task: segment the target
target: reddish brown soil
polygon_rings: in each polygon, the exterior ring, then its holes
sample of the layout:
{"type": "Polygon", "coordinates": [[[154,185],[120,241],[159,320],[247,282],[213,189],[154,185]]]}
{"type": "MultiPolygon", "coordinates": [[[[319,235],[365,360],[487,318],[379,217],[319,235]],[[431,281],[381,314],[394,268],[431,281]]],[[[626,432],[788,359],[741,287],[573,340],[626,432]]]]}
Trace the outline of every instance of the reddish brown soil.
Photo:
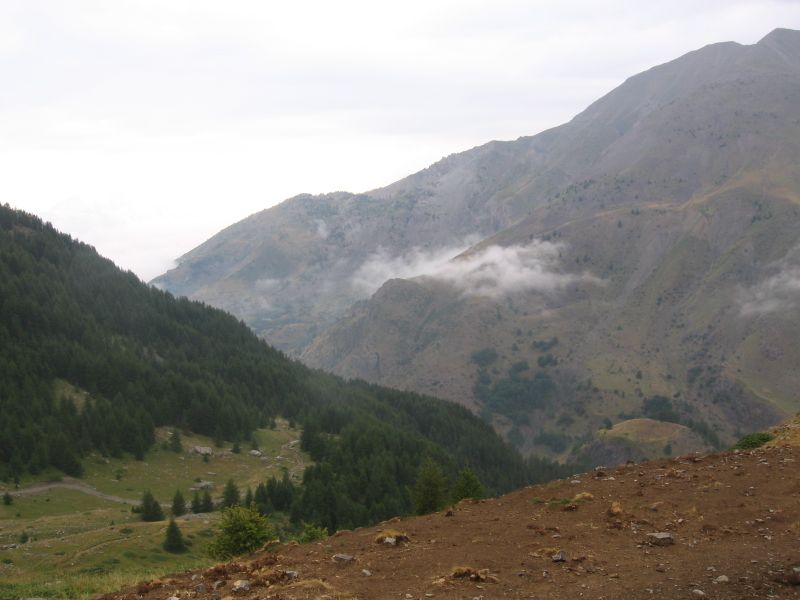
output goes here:
{"type": "Polygon", "coordinates": [[[444,512],[422,517],[398,519],[381,526],[342,533],[316,544],[280,546],[275,554],[263,553],[241,562],[176,576],[103,597],[116,600],[185,598],[360,599],[488,599],[503,598],[558,599],[745,599],[800,598],[800,581],[791,582],[793,567],[800,566],[800,447],[778,447],[747,452],[664,460],[583,474],[573,479],[530,487],[497,499],[460,503],[449,516],[444,512]],[[374,542],[377,536],[388,527],[408,534],[409,541],[395,547],[374,542]],[[456,566],[484,570],[483,581],[451,577],[456,566]],[[675,543],[664,547],[648,544],[647,533],[671,532],[675,543]],[[232,588],[236,580],[249,579],[250,591],[235,593],[232,588]],[[340,564],[331,558],[336,554],[352,554],[354,561],[340,564]],[[593,497],[564,505],[582,491],[593,497]],[[566,561],[555,563],[551,555],[564,550],[566,561]],[[622,512],[615,515],[610,510],[615,501],[622,512]],[[728,582],[714,582],[721,575],[728,582]]]}

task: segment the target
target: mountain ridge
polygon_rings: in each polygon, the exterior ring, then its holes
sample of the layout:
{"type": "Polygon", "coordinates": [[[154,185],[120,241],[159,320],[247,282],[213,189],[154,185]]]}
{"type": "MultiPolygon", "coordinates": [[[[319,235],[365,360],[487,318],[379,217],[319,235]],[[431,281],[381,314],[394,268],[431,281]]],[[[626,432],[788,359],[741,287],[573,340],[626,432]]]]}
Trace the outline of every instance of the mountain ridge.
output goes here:
{"type": "Polygon", "coordinates": [[[562,453],[533,441],[563,428],[573,453],[605,422],[640,417],[647,398],[662,395],[681,407],[679,419],[703,431],[707,441],[733,439],[742,427],[767,425],[796,408],[791,374],[776,369],[797,359],[779,311],[744,314],[748,295],[760,298],[770,283],[760,274],[792,265],[799,183],[794,167],[800,159],[800,31],[775,30],[754,45],[712,44],[629,78],[564,125],[514,141],[489,143],[448,157],[387,187],[362,194],[296,198],[242,222],[258,234],[251,240],[215,237],[157,282],[190,281],[205,260],[225,259],[228,248],[249,248],[238,254],[241,268],[215,279],[213,272],[193,294],[209,302],[226,304],[263,335],[309,363],[341,374],[442,395],[479,411],[527,452],[562,453]],[[534,408],[531,426],[516,423],[505,395],[547,375],[557,391],[545,402],[564,407],[563,421],[578,420],[582,428],[556,426],[555,418],[534,408]],[[473,293],[487,273],[496,287],[522,275],[550,288],[529,287],[491,297],[473,293]],[[557,366],[538,366],[537,360],[551,361],[529,344],[558,336],[557,366]],[[499,354],[496,364],[479,368],[470,356],[490,346],[499,354]],[[715,372],[707,388],[696,388],[692,369],[715,372]],[[774,329],[777,363],[762,336],[774,329]],[[353,284],[366,278],[374,284],[358,291],[353,284]],[[516,363],[529,368],[510,374],[516,363]],[[468,277],[470,292],[457,277],[468,277]]]}

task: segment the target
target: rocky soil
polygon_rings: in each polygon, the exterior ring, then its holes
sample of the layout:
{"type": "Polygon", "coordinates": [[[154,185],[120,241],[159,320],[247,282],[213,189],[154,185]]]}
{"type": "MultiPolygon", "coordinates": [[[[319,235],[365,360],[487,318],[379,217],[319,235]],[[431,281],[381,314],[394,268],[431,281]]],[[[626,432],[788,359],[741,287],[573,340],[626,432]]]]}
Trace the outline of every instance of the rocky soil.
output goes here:
{"type": "Polygon", "coordinates": [[[101,597],[105,600],[167,599],[387,599],[470,599],[519,598],[540,599],[747,599],[800,598],[800,447],[780,446],[706,456],[695,455],[597,470],[565,480],[523,489],[500,498],[461,503],[450,510],[422,517],[396,519],[375,527],[341,532],[321,542],[304,545],[288,544],[232,563],[218,565],[204,571],[179,574],[101,597]]]}

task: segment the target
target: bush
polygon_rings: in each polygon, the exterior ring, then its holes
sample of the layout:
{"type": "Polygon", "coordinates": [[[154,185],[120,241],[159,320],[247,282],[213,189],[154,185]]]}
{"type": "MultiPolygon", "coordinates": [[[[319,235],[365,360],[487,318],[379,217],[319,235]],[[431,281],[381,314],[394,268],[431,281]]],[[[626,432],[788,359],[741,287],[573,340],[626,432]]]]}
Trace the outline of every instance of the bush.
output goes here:
{"type": "Polygon", "coordinates": [[[267,518],[259,514],[256,510],[239,506],[234,506],[223,510],[218,532],[216,537],[209,546],[209,554],[214,558],[224,560],[235,556],[252,552],[260,548],[268,541],[274,538],[274,533],[267,518]]]}
{"type": "Polygon", "coordinates": [[[773,435],[767,432],[755,432],[742,437],[733,447],[733,449],[753,449],[761,447],[766,443],[774,439],[773,435]]]}
{"type": "Polygon", "coordinates": [[[304,528],[302,533],[297,540],[301,543],[308,543],[319,540],[324,539],[328,537],[328,532],[326,528],[316,526],[312,524],[304,523],[304,528]]]}
{"type": "Polygon", "coordinates": [[[490,347],[486,347],[473,353],[471,356],[471,360],[479,366],[484,367],[491,365],[497,360],[498,356],[496,350],[490,347]]]}

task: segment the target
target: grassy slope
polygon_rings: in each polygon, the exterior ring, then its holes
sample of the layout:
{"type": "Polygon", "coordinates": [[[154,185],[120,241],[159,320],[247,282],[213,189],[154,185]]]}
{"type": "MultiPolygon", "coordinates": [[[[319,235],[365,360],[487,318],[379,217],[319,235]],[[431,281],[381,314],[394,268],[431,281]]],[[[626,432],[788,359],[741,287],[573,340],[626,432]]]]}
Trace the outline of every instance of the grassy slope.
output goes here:
{"type": "MultiPolygon", "coordinates": [[[[116,588],[141,579],[190,568],[197,568],[214,562],[205,555],[204,549],[219,514],[188,515],[178,519],[179,527],[191,545],[187,554],[171,555],[161,548],[167,522],[143,523],[131,511],[129,506],[99,498],[75,490],[55,488],[39,494],[14,498],[12,506],[0,505],[0,546],[17,543],[24,530],[32,540],[13,549],[0,549],[0,599],[28,596],[86,598],[99,591],[116,588]]],[[[183,436],[184,453],[178,454],[155,445],[142,462],[126,459],[103,459],[96,456],[85,461],[86,474],[82,481],[102,492],[125,498],[138,499],[144,489],[151,489],[164,508],[168,508],[175,490],[179,488],[189,502],[191,498],[190,486],[199,478],[215,482],[214,496],[219,494],[228,478],[232,478],[243,491],[247,485],[253,486],[273,475],[280,476],[285,465],[293,478],[299,477],[308,460],[296,447],[288,448],[288,444],[299,438],[299,431],[288,428],[286,421],[279,420],[276,430],[258,430],[256,434],[260,449],[268,461],[249,455],[249,447],[242,447],[242,454],[231,454],[228,449],[213,449],[219,454],[206,463],[189,451],[193,445],[214,446],[208,438],[192,435],[183,436]],[[123,472],[120,481],[115,476],[118,471],[123,472]]],[[[22,480],[21,488],[48,482],[46,478],[22,480]]],[[[166,439],[168,430],[158,430],[159,439],[166,439]]]]}

